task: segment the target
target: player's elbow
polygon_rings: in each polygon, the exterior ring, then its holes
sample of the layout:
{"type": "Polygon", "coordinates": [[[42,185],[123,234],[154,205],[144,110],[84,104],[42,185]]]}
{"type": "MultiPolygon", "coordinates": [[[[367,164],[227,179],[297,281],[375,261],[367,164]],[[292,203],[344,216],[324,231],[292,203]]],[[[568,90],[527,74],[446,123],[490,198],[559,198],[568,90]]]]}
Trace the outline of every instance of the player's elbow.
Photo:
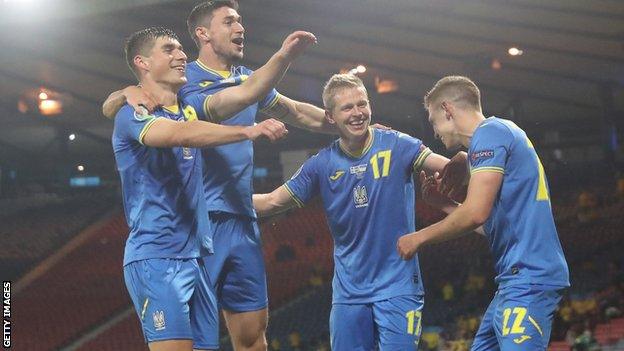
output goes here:
{"type": "Polygon", "coordinates": [[[490,213],[490,211],[485,209],[478,208],[473,210],[472,209],[470,218],[471,222],[471,227],[472,227],[476,228],[481,226],[488,220],[490,213]]]}

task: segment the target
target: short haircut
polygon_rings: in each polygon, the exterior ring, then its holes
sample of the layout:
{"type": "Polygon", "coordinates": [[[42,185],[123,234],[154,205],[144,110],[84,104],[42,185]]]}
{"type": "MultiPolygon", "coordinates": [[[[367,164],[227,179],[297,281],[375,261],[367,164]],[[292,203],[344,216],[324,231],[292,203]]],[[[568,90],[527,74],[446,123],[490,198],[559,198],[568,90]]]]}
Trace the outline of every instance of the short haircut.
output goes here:
{"type": "Polygon", "coordinates": [[[169,29],[161,27],[151,27],[135,32],[126,39],[124,50],[127,64],[136,77],[140,80],[139,72],[134,64],[134,57],[137,55],[149,56],[157,38],[165,37],[173,39],[179,41],[179,39],[173,31],[169,29]]]}
{"type": "Polygon", "coordinates": [[[346,88],[359,88],[363,89],[365,93],[368,93],[361,79],[353,74],[334,74],[326,83],[323,89],[322,98],[325,109],[331,111],[335,106],[334,96],[338,90],[346,88]]]}
{"type": "Polygon", "coordinates": [[[481,112],[481,95],[479,89],[471,79],[463,76],[446,76],[438,81],[433,87],[424,97],[424,106],[427,109],[433,104],[445,99],[463,105],[462,107],[469,107],[481,112]]]}
{"type": "Polygon", "coordinates": [[[208,26],[213,16],[214,11],[222,7],[229,7],[237,11],[238,11],[238,0],[211,0],[200,3],[193,8],[187,19],[187,29],[191,37],[199,49],[201,47],[199,38],[195,35],[195,29],[202,25],[208,26]]]}

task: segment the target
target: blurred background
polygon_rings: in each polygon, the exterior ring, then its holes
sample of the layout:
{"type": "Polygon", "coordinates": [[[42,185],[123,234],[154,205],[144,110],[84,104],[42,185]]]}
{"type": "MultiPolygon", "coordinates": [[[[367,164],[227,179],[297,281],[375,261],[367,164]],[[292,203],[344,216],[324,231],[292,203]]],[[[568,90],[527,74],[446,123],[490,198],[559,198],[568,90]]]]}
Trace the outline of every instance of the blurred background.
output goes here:
{"type": "MultiPolygon", "coordinates": [[[[555,317],[550,350],[624,350],[624,142],[624,2],[617,0],[240,0],[246,40],[244,65],[255,69],[264,63],[292,30],[303,29],[315,33],[320,41],[293,65],[277,89],[284,95],[321,106],[321,86],[333,73],[352,72],[362,77],[368,89],[373,109],[373,120],[422,139],[436,152],[450,156],[433,136],[422,105],[422,96],[439,78],[451,74],[468,75],[482,90],[484,113],[514,120],[530,136],[547,171],[559,233],[571,271],[572,284],[555,317]]],[[[121,208],[119,183],[110,142],[112,122],[101,115],[101,105],[110,92],[136,83],[123,58],[123,40],[132,32],[155,24],[172,28],[179,36],[191,61],[198,53],[185,28],[186,17],[197,1],[161,0],[72,1],[68,0],[0,0],[0,268],[3,280],[13,281],[13,348],[17,350],[145,350],[140,329],[122,279],[122,258],[127,229],[121,208]]],[[[314,201],[306,208],[261,221],[269,283],[270,317],[268,339],[271,350],[328,350],[328,319],[331,298],[332,244],[320,202],[314,201]]],[[[427,248],[420,256],[427,292],[420,349],[426,350],[466,350],[494,290],[492,264],[485,239],[472,234],[455,241],[427,248]]],[[[333,139],[291,128],[288,138],[277,143],[256,142],[254,179],[256,191],[269,191],[283,182],[310,156],[333,139]]],[[[441,219],[442,214],[420,203],[416,210],[420,227],[441,219]]],[[[222,349],[229,350],[231,344],[223,332],[222,349]]]]}

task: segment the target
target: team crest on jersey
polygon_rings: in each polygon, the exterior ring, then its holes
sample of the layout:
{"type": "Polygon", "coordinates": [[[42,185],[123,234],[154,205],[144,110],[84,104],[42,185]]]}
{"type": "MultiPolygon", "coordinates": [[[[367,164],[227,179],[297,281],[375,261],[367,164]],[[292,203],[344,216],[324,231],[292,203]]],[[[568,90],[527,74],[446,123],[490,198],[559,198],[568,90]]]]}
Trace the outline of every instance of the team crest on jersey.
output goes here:
{"type": "Polygon", "coordinates": [[[476,160],[483,159],[488,159],[493,157],[494,155],[494,151],[492,150],[480,150],[482,151],[478,151],[472,152],[470,156],[471,162],[475,162],[476,160]]]}
{"type": "Polygon", "coordinates": [[[365,207],[368,206],[368,199],[366,187],[363,185],[359,186],[356,186],[353,190],[353,196],[356,209],[357,208],[365,207]]]}
{"type": "Polygon", "coordinates": [[[153,314],[153,319],[154,327],[156,331],[164,330],[165,328],[165,322],[164,311],[160,310],[162,311],[155,311],[153,314]]]}
{"type": "Polygon", "coordinates": [[[362,179],[367,169],[367,164],[360,164],[362,165],[358,165],[350,167],[350,174],[355,174],[357,179],[362,179]]]}

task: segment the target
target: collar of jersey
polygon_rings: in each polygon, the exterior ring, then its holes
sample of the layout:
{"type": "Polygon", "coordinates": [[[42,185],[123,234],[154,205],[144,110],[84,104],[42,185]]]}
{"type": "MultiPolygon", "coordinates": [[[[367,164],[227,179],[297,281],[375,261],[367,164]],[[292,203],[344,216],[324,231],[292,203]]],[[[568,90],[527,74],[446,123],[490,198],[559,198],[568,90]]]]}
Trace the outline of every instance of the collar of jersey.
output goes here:
{"type": "Polygon", "coordinates": [[[178,104],[174,104],[176,105],[164,106],[162,107],[165,111],[173,114],[178,115],[180,110],[178,104]]]}
{"type": "Polygon", "coordinates": [[[214,70],[208,67],[207,65],[200,61],[199,57],[196,61],[199,67],[208,72],[223,78],[229,78],[231,74],[231,71],[226,71],[214,70]]]}
{"type": "Polygon", "coordinates": [[[349,157],[358,159],[362,157],[364,155],[371,149],[375,136],[375,135],[374,131],[372,127],[369,127],[369,132],[371,136],[367,143],[362,150],[358,153],[352,153],[345,149],[340,142],[341,141],[338,141],[338,145],[339,147],[342,151],[344,153],[349,157]]]}

